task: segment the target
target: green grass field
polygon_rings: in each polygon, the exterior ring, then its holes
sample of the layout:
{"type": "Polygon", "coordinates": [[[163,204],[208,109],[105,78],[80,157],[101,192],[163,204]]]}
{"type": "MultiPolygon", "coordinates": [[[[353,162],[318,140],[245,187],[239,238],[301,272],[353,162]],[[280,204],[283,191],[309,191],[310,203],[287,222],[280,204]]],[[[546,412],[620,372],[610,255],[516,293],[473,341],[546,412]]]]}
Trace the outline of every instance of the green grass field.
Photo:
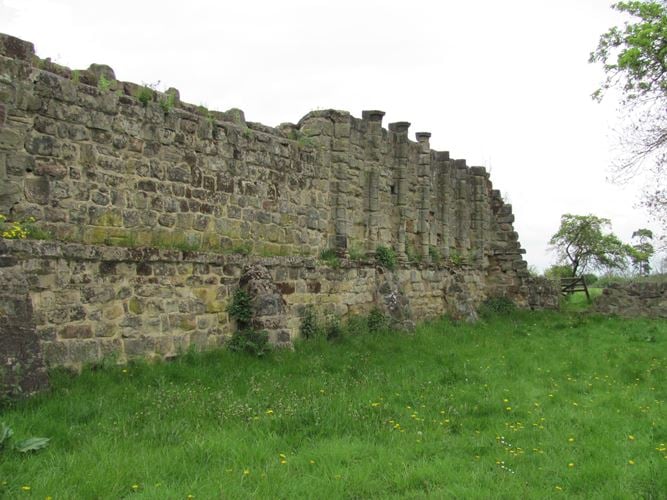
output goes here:
{"type": "Polygon", "coordinates": [[[473,325],[442,320],[420,327],[414,335],[386,333],[348,335],[337,343],[316,340],[299,343],[294,352],[276,352],[263,359],[226,352],[188,354],[169,364],[113,366],[85,370],[80,376],[55,372],[50,393],[4,407],[0,419],[15,430],[15,437],[50,436],[50,447],[32,454],[20,454],[10,449],[0,450],[0,497],[69,499],[118,498],[175,499],[252,498],[667,498],[667,321],[627,320],[573,313],[523,312],[504,317],[488,317],[473,325]]]}

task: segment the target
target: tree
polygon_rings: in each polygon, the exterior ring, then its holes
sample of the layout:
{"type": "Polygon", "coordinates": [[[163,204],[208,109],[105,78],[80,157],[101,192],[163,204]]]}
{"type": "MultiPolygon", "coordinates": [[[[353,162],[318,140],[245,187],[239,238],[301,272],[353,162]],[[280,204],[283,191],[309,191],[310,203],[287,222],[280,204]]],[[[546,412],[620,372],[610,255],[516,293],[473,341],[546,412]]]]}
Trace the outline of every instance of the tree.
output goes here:
{"type": "Polygon", "coordinates": [[[653,233],[651,230],[642,228],[632,233],[632,239],[637,239],[637,243],[633,244],[630,251],[630,257],[635,268],[638,274],[646,276],[650,273],[650,259],[654,253],[654,247],[650,242],[653,238],[653,233]]]}
{"type": "Polygon", "coordinates": [[[627,114],[625,122],[629,124],[622,133],[622,140],[626,155],[619,159],[614,169],[616,180],[623,181],[633,177],[641,171],[649,175],[641,203],[660,224],[664,232],[667,233],[667,47],[667,0],[636,0],[615,3],[613,8],[634,18],[635,22],[626,22],[622,28],[613,27],[601,36],[596,50],[590,54],[590,62],[603,64],[606,78],[601,87],[592,96],[599,101],[610,87],[621,91],[621,103],[627,114]]]}
{"type": "Polygon", "coordinates": [[[592,215],[581,215],[563,214],[561,218],[559,230],[553,235],[549,243],[558,255],[560,263],[568,265],[570,269],[570,275],[575,276],[591,269],[622,269],[626,267],[629,250],[628,246],[624,244],[612,233],[607,233],[603,231],[611,225],[610,220],[592,215]]]}

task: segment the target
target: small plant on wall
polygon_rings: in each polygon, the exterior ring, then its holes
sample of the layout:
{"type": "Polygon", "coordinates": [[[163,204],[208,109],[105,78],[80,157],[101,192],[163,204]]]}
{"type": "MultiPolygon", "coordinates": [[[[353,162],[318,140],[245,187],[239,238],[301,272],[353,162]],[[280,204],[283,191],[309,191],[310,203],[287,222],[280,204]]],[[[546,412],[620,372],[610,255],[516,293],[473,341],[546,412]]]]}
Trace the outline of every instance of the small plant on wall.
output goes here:
{"type": "Polygon", "coordinates": [[[377,247],[376,252],[376,259],[377,263],[389,270],[394,270],[396,266],[396,253],[390,248],[382,245],[377,247]]]}

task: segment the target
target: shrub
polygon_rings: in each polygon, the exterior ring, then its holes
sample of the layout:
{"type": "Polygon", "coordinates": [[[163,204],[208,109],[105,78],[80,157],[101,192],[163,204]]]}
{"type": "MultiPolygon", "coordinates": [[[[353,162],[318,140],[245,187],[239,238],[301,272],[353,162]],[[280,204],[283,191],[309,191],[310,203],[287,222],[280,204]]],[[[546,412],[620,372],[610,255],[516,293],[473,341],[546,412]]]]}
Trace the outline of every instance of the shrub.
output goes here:
{"type": "Polygon", "coordinates": [[[587,286],[590,286],[594,284],[598,281],[598,276],[592,273],[587,273],[583,275],[583,277],[587,286]]]}
{"type": "Polygon", "coordinates": [[[227,308],[227,311],[232,318],[236,320],[240,330],[246,329],[250,324],[253,314],[250,296],[243,290],[239,288],[234,293],[231,301],[227,308]]]}
{"type": "Polygon", "coordinates": [[[394,270],[396,266],[396,254],[391,248],[381,245],[376,248],[376,259],[377,263],[389,270],[394,270]]]}
{"type": "Polygon", "coordinates": [[[251,329],[243,329],[235,331],[227,345],[228,349],[233,352],[243,352],[254,356],[261,357],[270,352],[271,348],[269,341],[268,332],[251,329]]]}

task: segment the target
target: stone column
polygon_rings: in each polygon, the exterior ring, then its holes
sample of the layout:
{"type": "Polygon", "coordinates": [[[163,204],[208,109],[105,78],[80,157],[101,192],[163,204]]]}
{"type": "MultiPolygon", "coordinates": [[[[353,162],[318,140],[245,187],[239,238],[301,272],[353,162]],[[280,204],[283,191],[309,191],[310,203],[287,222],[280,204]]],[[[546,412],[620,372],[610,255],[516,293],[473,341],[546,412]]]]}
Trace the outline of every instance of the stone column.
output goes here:
{"type": "Polygon", "coordinates": [[[472,192],[473,198],[472,233],[473,235],[472,248],[477,265],[481,268],[485,267],[485,258],[489,227],[489,210],[490,206],[488,196],[486,170],[482,167],[472,167],[471,170],[473,187],[472,192]]]}
{"type": "Polygon", "coordinates": [[[450,232],[451,216],[450,212],[451,198],[451,164],[448,152],[437,152],[435,158],[436,163],[438,170],[437,186],[438,208],[438,220],[441,237],[440,247],[441,255],[445,258],[450,257],[450,232]]]}
{"type": "Polygon", "coordinates": [[[409,143],[408,136],[409,122],[394,122],[389,125],[389,130],[394,133],[394,155],[398,181],[397,196],[397,205],[399,213],[399,220],[397,234],[397,245],[396,249],[399,259],[403,260],[407,260],[406,249],[406,225],[409,184],[407,165],[408,167],[408,151],[409,143]]]}
{"type": "Polygon", "coordinates": [[[431,153],[429,140],[432,134],[428,132],[417,132],[416,138],[420,148],[417,173],[419,186],[418,227],[421,239],[421,253],[424,262],[430,262],[430,255],[429,248],[431,244],[430,237],[430,206],[431,188],[430,184],[431,166],[431,153]]]}
{"type": "Polygon", "coordinates": [[[348,252],[348,242],[350,221],[348,215],[348,198],[350,190],[349,181],[351,120],[349,113],[342,113],[332,112],[331,116],[334,123],[334,135],[332,159],[335,182],[335,207],[334,211],[335,231],[333,246],[340,256],[346,256],[348,252]]]}
{"type": "Polygon", "coordinates": [[[469,172],[466,166],[465,160],[455,160],[456,177],[457,181],[456,204],[457,218],[457,247],[463,256],[469,257],[470,245],[470,230],[471,216],[469,196],[469,172]]]}
{"type": "Polygon", "coordinates": [[[367,193],[368,199],[367,208],[368,212],[367,216],[366,247],[367,252],[374,252],[378,244],[379,216],[379,184],[381,164],[381,151],[380,144],[382,140],[382,120],[385,112],[377,110],[364,110],[362,113],[362,119],[368,123],[367,134],[366,156],[367,168],[367,193]]]}

